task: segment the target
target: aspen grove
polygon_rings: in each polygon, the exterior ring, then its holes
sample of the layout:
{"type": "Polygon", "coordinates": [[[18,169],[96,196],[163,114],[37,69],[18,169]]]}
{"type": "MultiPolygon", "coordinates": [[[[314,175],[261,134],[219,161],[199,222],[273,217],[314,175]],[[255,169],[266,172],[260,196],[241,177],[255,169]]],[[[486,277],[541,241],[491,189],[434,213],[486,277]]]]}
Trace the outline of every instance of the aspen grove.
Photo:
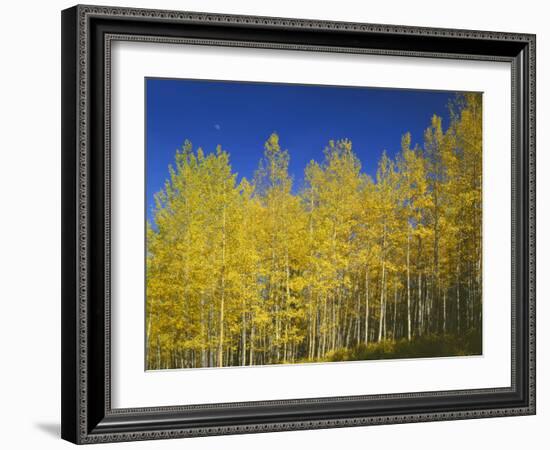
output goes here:
{"type": "Polygon", "coordinates": [[[434,115],[423,136],[423,145],[412,146],[409,132],[402,136],[401,147],[393,159],[383,152],[374,178],[364,174],[350,139],[328,141],[322,161],[311,161],[304,170],[304,188],[294,193],[288,169],[290,153],[282,148],[276,132],[269,136],[253,180],[239,179],[230,166],[230,154],[220,146],[210,154],[186,141],[177,152],[164,188],[156,194],[152,222],[146,225],[146,368],[153,369],[237,366],[379,358],[476,354],[481,353],[482,293],[482,94],[459,94],[449,105],[449,124],[444,130],[441,117],[434,115]]]}

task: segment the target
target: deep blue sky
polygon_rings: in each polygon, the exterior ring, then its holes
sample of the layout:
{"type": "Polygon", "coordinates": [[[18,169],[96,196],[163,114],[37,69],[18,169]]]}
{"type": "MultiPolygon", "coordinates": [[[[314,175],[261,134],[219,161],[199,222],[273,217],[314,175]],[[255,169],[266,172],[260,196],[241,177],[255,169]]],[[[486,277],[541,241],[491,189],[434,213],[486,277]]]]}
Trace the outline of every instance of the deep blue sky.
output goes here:
{"type": "Polygon", "coordinates": [[[263,144],[273,131],[279,133],[281,148],[289,150],[290,160],[289,171],[294,180],[294,192],[303,185],[303,170],[310,160],[322,161],[324,148],[330,139],[350,138],[353,143],[353,149],[362,163],[362,171],[371,175],[375,174],[378,161],[384,149],[392,156],[400,150],[401,135],[410,130],[413,143],[422,143],[423,131],[429,126],[431,117],[434,113],[443,117],[444,128],[448,123],[447,102],[455,96],[455,92],[345,87],[166,79],[147,78],[146,83],[146,200],[147,216],[151,219],[151,209],[154,204],[153,195],[163,187],[168,174],[168,165],[173,162],[176,149],[181,147],[185,139],[189,139],[195,148],[202,147],[205,152],[213,152],[219,143],[230,155],[230,161],[234,172],[251,179],[263,154],[263,144]]]}

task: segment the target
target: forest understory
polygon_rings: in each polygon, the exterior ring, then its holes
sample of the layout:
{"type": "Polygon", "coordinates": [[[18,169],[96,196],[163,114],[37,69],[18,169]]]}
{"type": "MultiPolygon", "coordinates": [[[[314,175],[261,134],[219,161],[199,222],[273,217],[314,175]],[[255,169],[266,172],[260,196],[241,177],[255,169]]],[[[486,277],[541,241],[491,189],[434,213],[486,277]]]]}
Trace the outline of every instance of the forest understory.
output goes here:
{"type": "MultiPolygon", "coordinates": [[[[444,357],[451,356],[473,356],[482,354],[482,334],[473,330],[461,336],[451,335],[430,335],[419,337],[411,341],[403,339],[397,341],[391,340],[386,340],[380,343],[362,344],[350,349],[340,349],[327,353],[324,360],[319,362],[357,361],[366,360],[418,358],[444,357]]],[[[305,360],[304,363],[313,362],[305,360]]]]}

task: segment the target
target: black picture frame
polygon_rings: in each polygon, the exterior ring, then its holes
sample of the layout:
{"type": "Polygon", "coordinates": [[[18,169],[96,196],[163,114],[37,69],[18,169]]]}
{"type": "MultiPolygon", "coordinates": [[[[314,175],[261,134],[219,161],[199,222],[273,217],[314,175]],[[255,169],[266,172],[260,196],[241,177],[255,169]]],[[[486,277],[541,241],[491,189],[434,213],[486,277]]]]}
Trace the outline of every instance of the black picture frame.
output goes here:
{"type": "Polygon", "coordinates": [[[168,11],[78,5],[62,12],[62,438],[77,444],[352,426],[535,414],[535,35],[528,34],[444,29],[168,11]],[[109,112],[110,90],[110,45],[115,39],[161,42],[282,49],[497,61],[509,61],[512,67],[512,211],[512,287],[512,382],[510,387],[485,389],[268,401],[206,405],[117,409],[111,408],[110,373],[110,131],[109,112]]]}

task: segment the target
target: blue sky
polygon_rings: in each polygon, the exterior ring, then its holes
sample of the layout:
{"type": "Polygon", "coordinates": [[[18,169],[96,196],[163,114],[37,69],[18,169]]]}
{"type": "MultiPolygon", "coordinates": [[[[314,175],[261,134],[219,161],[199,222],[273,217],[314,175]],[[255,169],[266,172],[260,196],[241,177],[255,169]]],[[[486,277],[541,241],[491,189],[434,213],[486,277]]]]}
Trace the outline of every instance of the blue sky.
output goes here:
{"type": "Polygon", "coordinates": [[[424,129],[428,127],[433,113],[443,117],[443,127],[448,125],[447,103],[455,96],[455,92],[415,90],[237,82],[147,78],[146,83],[146,198],[147,217],[151,218],[151,209],[154,204],[153,195],[162,188],[177,149],[189,138],[195,148],[202,147],[205,152],[214,152],[218,143],[229,153],[233,171],[238,173],[238,179],[244,176],[251,179],[263,154],[263,144],[272,132],[278,132],[282,149],[288,149],[290,156],[289,171],[294,180],[294,191],[298,191],[303,184],[303,170],[310,160],[322,161],[324,148],[330,139],[349,138],[353,143],[353,149],[362,163],[362,171],[371,175],[375,174],[378,161],[384,149],[392,156],[400,150],[401,135],[410,130],[413,143],[422,143],[424,129]]]}

